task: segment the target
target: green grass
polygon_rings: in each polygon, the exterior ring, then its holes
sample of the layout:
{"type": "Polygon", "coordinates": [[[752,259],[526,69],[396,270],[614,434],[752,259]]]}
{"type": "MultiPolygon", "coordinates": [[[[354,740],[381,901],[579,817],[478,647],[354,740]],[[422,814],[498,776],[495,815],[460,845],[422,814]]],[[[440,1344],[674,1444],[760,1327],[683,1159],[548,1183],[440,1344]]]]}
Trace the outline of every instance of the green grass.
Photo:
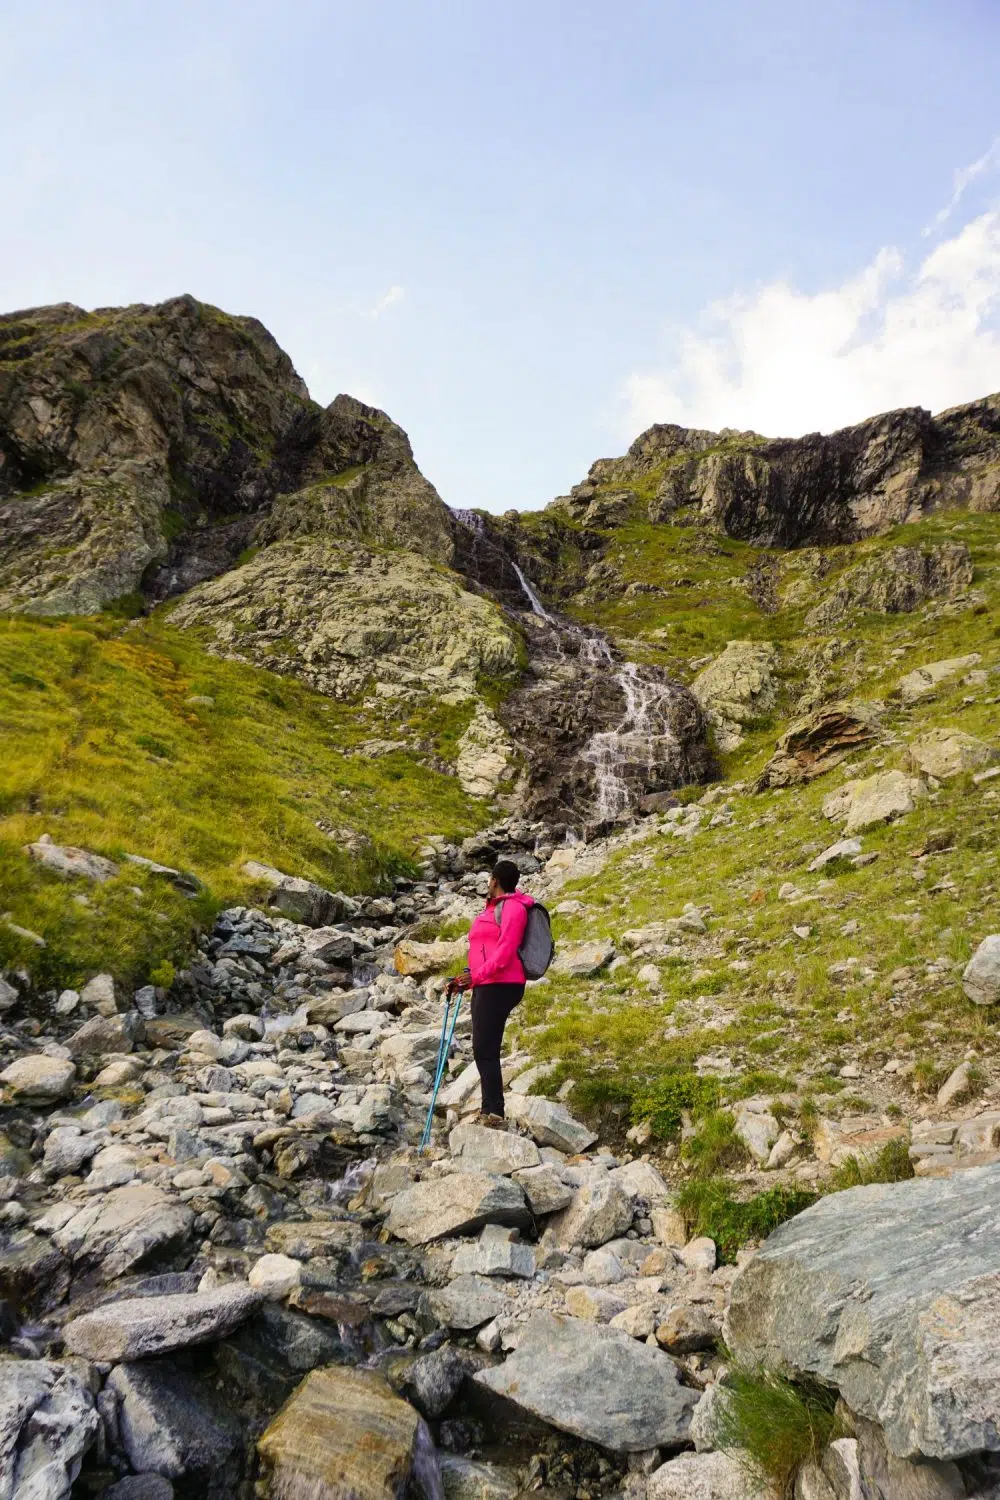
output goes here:
{"type": "Polygon", "coordinates": [[[805,1190],[776,1186],[743,1201],[734,1195],[733,1184],[723,1176],[688,1181],[678,1192],[676,1206],[685,1219],[691,1236],[705,1236],[714,1240],[722,1263],[734,1263],[739,1251],[748,1243],[762,1241],[784,1222],[802,1211],[816,1201],[817,1194],[805,1190]]]}
{"type": "Polygon", "coordinates": [[[834,1192],[867,1185],[904,1181],[914,1177],[914,1169],[909,1157],[908,1142],[903,1139],[888,1141],[872,1158],[851,1156],[835,1171],[829,1183],[829,1190],[834,1192]]]}
{"type": "Polygon", "coordinates": [[[354,705],[337,703],[287,678],[210,656],[196,642],[153,619],[126,626],[110,616],[50,623],[22,618],[0,619],[0,910],[47,940],[44,951],[16,937],[0,922],[0,967],[22,963],[50,983],[72,983],[103,967],[126,980],[140,979],[157,963],[182,961],[192,927],[220,903],[247,899],[254,890],[240,872],[244,860],[259,860],[345,890],[369,889],[411,864],[416,846],[431,832],[457,839],[483,823],[484,806],[464,796],[454,779],[424,763],[418,744],[449,745],[455,736],[455,709],[422,710],[409,722],[389,724],[354,705]],[[206,895],[194,903],[128,868],[102,888],[45,874],[21,850],[43,834],[117,859],[126,851],[191,870],[205,883],[206,895]],[[391,736],[416,748],[373,758],[356,752],[365,740],[391,736]]]}
{"type": "Polygon", "coordinates": [[[817,1461],[835,1433],[835,1409],[837,1393],[813,1381],[792,1382],[774,1371],[733,1362],[721,1390],[714,1427],[714,1439],[718,1448],[734,1450],[756,1479],[783,1500],[788,1500],[797,1469],[808,1460],[817,1461]]]}

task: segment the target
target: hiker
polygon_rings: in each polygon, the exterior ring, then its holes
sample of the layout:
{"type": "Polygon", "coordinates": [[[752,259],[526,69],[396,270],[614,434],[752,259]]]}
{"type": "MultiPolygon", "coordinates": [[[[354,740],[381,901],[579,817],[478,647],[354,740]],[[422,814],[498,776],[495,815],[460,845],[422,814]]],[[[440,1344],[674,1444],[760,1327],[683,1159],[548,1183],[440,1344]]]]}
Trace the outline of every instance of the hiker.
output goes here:
{"type": "Polygon", "coordinates": [[[524,937],[533,897],[516,889],[520,874],[514,862],[500,859],[492,869],[487,890],[486,906],[473,922],[469,935],[469,965],[455,982],[458,988],[473,990],[471,1004],[473,1055],[481,1080],[481,1111],[477,1121],[492,1128],[504,1126],[503,1082],[500,1059],[505,1024],[511,1012],[524,996],[526,975],[518,950],[524,937]]]}

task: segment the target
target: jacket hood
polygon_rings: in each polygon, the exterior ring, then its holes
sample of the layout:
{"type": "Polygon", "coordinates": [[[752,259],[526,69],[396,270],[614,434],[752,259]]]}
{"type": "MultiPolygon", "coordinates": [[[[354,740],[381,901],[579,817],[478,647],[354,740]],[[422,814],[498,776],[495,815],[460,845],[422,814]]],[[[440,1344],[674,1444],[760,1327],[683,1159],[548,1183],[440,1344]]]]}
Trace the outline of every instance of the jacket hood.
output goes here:
{"type": "Polygon", "coordinates": [[[513,901],[525,907],[532,907],[535,903],[534,898],[527,893],[519,890],[501,896],[500,901],[509,902],[513,901]]]}

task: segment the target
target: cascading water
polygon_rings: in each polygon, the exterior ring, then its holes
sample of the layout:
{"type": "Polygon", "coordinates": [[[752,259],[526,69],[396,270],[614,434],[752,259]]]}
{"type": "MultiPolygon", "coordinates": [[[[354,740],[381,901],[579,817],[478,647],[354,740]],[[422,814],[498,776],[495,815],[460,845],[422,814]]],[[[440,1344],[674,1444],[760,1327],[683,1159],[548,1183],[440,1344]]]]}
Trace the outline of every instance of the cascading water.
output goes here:
{"type": "MultiPolygon", "coordinates": [[[[514,573],[534,619],[548,628],[537,636],[540,654],[558,662],[561,670],[578,663],[575,696],[590,694],[592,700],[607,696],[598,691],[610,680],[616,685],[625,709],[616,723],[593,732],[575,752],[576,761],[587,767],[595,789],[590,818],[597,823],[613,821],[627,812],[637,793],[669,776],[673,785],[679,780],[685,750],[676,731],[678,700],[684,691],[654,671],[633,661],[617,661],[607,638],[597,630],[583,628],[548,611],[515,559],[490,541],[514,573]]],[[[483,518],[472,510],[454,510],[455,519],[477,537],[487,537],[483,518]]]]}

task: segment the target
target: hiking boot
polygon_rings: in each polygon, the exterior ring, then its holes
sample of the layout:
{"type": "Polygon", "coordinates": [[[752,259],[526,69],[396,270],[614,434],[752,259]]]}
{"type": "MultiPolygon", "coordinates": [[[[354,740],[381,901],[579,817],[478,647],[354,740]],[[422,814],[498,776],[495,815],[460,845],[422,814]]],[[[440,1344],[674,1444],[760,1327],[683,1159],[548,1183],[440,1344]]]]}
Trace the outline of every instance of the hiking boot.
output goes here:
{"type": "Polygon", "coordinates": [[[506,1121],[504,1117],[496,1114],[489,1114],[479,1113],[476,1118],[476,1123],[488,1129],[501,1130],[506,1130],[506,1121]]]}

